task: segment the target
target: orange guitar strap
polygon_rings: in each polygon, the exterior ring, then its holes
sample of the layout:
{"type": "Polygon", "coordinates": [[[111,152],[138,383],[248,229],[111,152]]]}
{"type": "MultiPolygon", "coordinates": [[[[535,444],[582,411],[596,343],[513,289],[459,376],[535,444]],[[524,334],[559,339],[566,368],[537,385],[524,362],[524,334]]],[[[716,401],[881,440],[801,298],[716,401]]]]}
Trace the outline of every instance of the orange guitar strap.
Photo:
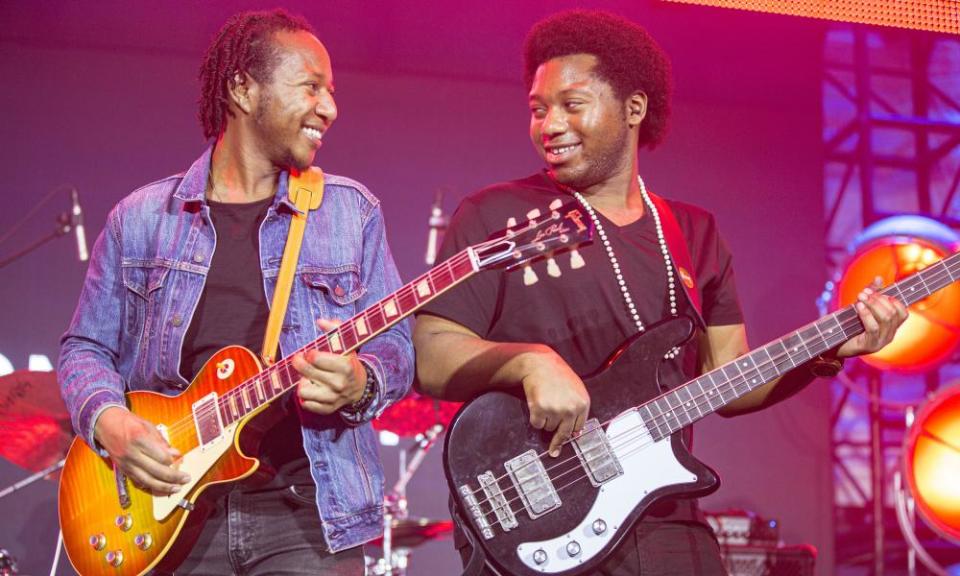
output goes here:
{"type": "Polygon", "coordinates": [[[290,225],[268,319],[261,356],[268,365],[275,363],[279,342],[279,337],[283,321],[285,317],[290,293],[309,212],[318,209],[322,202],[324,191],[324,177],[321,169],[313,167],[301,172],[291,170],[288,185],[288,197],[297,209],[292,215],[290,225]]]}
{"type": "Polygon", "coordinates": [[[664,199],[648,191],[649,196],[659,214],[665,241],[673,263],[674,271],[694,312],[695,318],[701,328],[706,329],[706,324],[702,316],[702,307],[699,295],[699,288],[696,283],[696,270],[693,265],[687,244],[681,229],[673,211],[664,199]]]}

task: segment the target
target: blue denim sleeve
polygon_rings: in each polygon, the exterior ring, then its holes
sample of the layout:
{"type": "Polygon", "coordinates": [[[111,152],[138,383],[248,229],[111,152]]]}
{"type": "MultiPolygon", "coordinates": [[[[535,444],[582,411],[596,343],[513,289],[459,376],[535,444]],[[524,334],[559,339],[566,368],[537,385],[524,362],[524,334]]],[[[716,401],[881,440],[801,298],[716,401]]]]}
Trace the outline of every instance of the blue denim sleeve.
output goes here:
{"type": "MultiPolygon", "coordinates": [[[[371,420],[409,391],[413,379],[414,361],[410,320],[405,319],[377,336],[360,348],[358,355],[373,371],[377,384],[377,389],[374,399],[368,409],[362,413],[354,415],[341,412],[343,419],[350,424],[357,425],[371,420]]],[[[381,208],[378,202],[371,209],[363,229],[363,260],[361,270],[362,281],[368,289],[359,302],[361,308],[366,309],[399,289],[402,284],[386,239],[386,232],[381,208]]]]}
{"type": "Polygon", "coordinates": [[[95,243],[80,298],[71,323],[62,337],[58,366],[58,375],[61,394],[70,413],[75,432],[94,449],[93,426],[101,412],[109,406],[125,406],[123,381],[117,370],[122,322],[124,288],[122,281],[121,265],[119,212],[116,207],[108,217],[106,226],[95,243]]]}

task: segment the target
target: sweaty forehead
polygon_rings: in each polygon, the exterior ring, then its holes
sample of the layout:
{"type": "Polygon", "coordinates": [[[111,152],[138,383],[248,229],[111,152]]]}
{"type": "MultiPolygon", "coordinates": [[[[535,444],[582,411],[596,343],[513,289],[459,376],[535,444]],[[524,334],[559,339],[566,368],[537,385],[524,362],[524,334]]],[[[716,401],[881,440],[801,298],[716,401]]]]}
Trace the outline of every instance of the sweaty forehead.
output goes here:
{"type": "Polygon", "coordinates": [[[539,66],[534,76],[530,92],[531,97],[544,94],[578,89],[593,90],[601,90],[608,85],[595,74],[595,68],[598,62],[597,58],[590,54],[573,54],[550,59],[539,66]]]}
{"type": "Polygon", "coordinates": [[[280,75],[311,75],[320,76],[332,81],[332,69],[329,55],[322,43],[311,33],[304,31],[282,31],[275,35],[274,40],[278,58],[275,70],[280,75]]]}

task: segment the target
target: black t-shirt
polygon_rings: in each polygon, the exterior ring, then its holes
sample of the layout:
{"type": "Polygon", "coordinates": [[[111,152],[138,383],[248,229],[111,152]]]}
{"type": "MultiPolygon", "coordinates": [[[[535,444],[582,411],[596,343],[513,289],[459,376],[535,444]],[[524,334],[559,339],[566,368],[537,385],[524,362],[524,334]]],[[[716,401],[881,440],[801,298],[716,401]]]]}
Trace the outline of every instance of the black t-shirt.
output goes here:
{"type": "Polygon", "coordinates": [[[273,199],[272,197],[257,202],[236,204],[208,201],[210,215],[217,237],[216,249],[213,255],[203,291],[185,337],[180,366],[181,374],[190,381],[210,357],[218,350],[228,345],[240,345],[258,353],[262,346],[269,310],[264,291],[259,252],[259,228],[273,199]]]}
{"type": "MultiPolygon", "coordinates": [[[[607,252],[595,236],[594,243],[578,248],[585,266],[572,269],[570,253],[555,257],[561,276],[551,277],[543,260],[531,265],[538,281],[526,286],[523,271],[484,271],[451,289],[449,293],[427,305],[421,312],[443,317],[469,328],[485,339],[504,342],[535,342],[549,345],[579,374],[585,375],[597,369],[637,328],[628,313],[607,252]]],[[[454,214],[439,254],[440,261],[506,227],[510,217],[521,223],[532,209],[548,215],[548,206],[559,197],[564,203],[574,199],[541,173],[525,179],[495,185],[466,198],[454,214]]],[[[706,325],[742,324],[743,318],[736,292],[729,250],[719,235],[712,214],[683,202],[668,201],[687,243],[694,268],[695,285],[699,292],[706,325]]],[[[598,213],[641,319],[646,327],[669,316],[669,305],[666,293],[666,271],[653,220],[648,213],[629,225],[619,227],[598,213]]],[[[661,383],[669,388],[695,377],[699,363],[695,338],[677,359],[667,362],[661,369],[661,383]]],[[[692,511],[663,510],[661,515],[677,519],[690,519],[692,511]]],[[[693,316],[686,298],[678,296],[679,312],[693,316]]]]}
{"type": "MultiPolygon", "coordinates": [[[[210,215],[217,237],[217,242],[203,291],[184,340],[180,369],[185,378],[192,380],[203,365],[217,350],[229,345],[241,345],[259,354],[269,315],[261,271],[259,239],[259,228],[272,202],[271,198],[249,203],[224,203],[208,200],[210,215]]],[[[299,419],[292,401],[292,395],[287,395],[277,400],[281,405],[275,409],[284,410],[284,415],[267,431],[261,440],[259,457],[266,467],[280,471],[267,486],[310,483],[309,468],[304,451],[299,419]]]]}

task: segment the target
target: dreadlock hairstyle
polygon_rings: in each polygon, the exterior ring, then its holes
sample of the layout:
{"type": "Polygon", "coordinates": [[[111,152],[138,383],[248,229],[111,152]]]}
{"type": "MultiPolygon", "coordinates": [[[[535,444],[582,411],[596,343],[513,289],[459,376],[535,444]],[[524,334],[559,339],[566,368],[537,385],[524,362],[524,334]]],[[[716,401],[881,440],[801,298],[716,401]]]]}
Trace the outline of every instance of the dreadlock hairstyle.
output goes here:
{"type": "Polygon", "coordinates": [[[590,10],[570,10],[553,15],[535,24],[526,37],[524,48],[524,69],[527,88],[531,87],[536,72],[540,65],[554,58],[577,54],[590,54],[598,58],[593,73],[612,87],[617,98],[624,100],[637,91],[643,91],[648,97],[647,114],[639,129],[638,140],[639,146],[653,148],[662,141],[666,133],[670,112],[672,84],[669,59],[660,47],[644,28],[619,16],[607,12],[590,10]]]}
{"type": "Polygon", "coordinates": [[[226,115],[234,116],[229,107],[228,87],[234,82],[235,76],[247,74],[259,83],[270,82],[277,54],[273,39],[274,34],[281,31],[307,31],[313,33],[312,27],[301,17],[294,16],[281,9],[269,11],[245,12],[233,15],[219,31],[207,51],[199,71],[199,78],[201,91],[198,114],[206,139],[218,137],[226,127],[226,115]]]}

